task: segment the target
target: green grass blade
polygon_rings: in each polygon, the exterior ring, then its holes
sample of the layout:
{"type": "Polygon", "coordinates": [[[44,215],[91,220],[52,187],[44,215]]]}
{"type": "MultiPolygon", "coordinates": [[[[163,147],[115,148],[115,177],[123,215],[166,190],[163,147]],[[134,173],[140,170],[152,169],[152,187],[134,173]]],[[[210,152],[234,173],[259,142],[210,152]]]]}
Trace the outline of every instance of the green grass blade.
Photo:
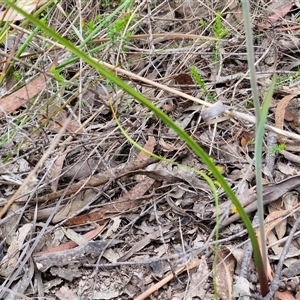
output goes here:
{"type": "MultiPolygon", "coordinates": [[[[276,82],[276,79],[274,75],[271,85],[268,90],[268,92],[262,105],[260,113],[261,117],[259,122],[257,126],[255,141],[255,160],[256,188],[257,196],[258,210],[259,224],[264,224],[264,206],[263,202],[262,179],[262,151],[265,126],[270,105],[276,82]]],[[[267,258],[265,234],[264,226],[259,225],[260,235],[262,250],[261,248],[262,253],[262,257],[264,265],[265,271],[266,273],[267,262],[267,258]]]]}

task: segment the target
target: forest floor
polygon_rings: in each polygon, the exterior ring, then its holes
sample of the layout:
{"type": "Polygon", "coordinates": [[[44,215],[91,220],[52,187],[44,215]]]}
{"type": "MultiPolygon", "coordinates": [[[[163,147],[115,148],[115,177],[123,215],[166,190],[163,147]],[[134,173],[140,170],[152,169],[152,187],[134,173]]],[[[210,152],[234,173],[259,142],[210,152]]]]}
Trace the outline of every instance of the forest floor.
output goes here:
{"type": "MultiPolygon", "coordinates": [[[[0,93],[0,238],[0,299],[171,299],[175,300],[218,299],[250,299],[261,294],[247,234],[237,214],[233,213],[228,199],[216,181],[218,207],[210,185],[191,168],[212,176],[206,166],[169,127],[135,99],[71,53],[55,39],[23,19],[13,16],[11,26],[2,28],[0,56],[2,67],[0,93]],[[140,150],[122,133],[121,126],[134,142],[147,149],[148,154],[140,150]],[[150,152],[167,160],[151,158],[150,152]]],[[[199,0],[155,1],[80,1],[62,0],[59,4],[51,3],[36,17],[111,70],[163,111],[191,136],[210,156],[249,213],[252,221],[256,212],[254,153],[255,117],[248,70],[246,44],[241,4],[238,0],[208,1],[199,0]]],[[[300,299],[299,284],[300,230],[295,235],[287,253],[282,252],[293,225],[299,217],[300,167],[300,88],[300,3],[284,1],[250,2],[253,31],[258,90],[261,100],[265,98],[274,75],[276,83],[267,121],[264,142],[263,167],[265,211],[266,221],[270,282],[281,257],[285,254],[280,286],[273,299],[300,299]]]]}

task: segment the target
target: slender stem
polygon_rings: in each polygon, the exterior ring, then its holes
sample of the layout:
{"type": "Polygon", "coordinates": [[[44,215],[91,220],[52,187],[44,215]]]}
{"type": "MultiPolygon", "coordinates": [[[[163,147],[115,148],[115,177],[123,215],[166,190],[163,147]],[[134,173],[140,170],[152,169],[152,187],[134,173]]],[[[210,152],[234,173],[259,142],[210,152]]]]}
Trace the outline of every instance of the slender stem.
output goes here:
{"type": "Polygon", "coordinates": [[[246,43],[247,49],[248,65],[250,72],[250,78],[252,93],[253,100],[255,111],[255,115],[257,120],[256,127],[255,150],[255,165],[256,183],[256,187],[258,207],[258,215],[260,227],[260,232],[261,246],[263,265],[266,275],[267,273],[267,257],[265,236],[264,223],[264,209],[262,191],[262,148],[263,132],[259,131],[259,126],[261,118],[260,105],[257,83],[256,78],[256,74],[254,62],[253,39],[250,18],[250,8],[248,0],[241,0],[242,4],[244,19],[244,23],[246,35],[246,43]]]}

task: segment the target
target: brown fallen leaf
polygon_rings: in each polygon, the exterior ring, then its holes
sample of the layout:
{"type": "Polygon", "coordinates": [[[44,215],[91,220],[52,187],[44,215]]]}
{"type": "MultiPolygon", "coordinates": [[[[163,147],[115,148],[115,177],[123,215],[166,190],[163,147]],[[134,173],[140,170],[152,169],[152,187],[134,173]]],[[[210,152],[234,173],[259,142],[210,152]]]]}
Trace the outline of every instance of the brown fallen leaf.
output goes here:
{"type": "MultiPolygon", "coordinates": [[[[66,250],[71,249],[77,246],[76,242],[70,241],[69,242],[62,244],[56,247],[51,248],[44,251],[42,251],[35,253],[35,255],[39,255],[52,253],[66,250]]],[[[103,231],[106,226],[108,222],[108,221],[104,224],[83,235],[83,237],[87,239],[88,240],[90,240],[97,236],[97,235],[103,231]]]]}
{"type": "Polygon", "coordinates": [[[293,5],[294,5],[292,1],[291,2],[278,8],[274,14],[270,15],[267,19],[271,24],[273,24],[279,20],[281,20],[291,9],[293,5]]]}
{"type": "Polygon", "coordinates": [[[22,106],[26,105],[30,100],[45,89],[48,77],[44,74],[42,74],[27,84],[23,87],[11,94],[1,99],[0,100],[0,117],[4,115],[5,113],[9,113],[13,112],[22,106]]]}
{"type": "Polygon", "coordinates": [[[286,291],[276,291],[275,295],[276,299],[281,300],[296,300],[296,299],[293,295],[289,290],[284,290],[286,291]]]}
{"type": "Polygon", "coordinates": [[[223,300],[232,299],[232,292],[233,276],[235,268],[235,259],[228,249],[221,247],[223,248],[219,248],[217,253],[216,254],[218,257],[218,263],[216,269],[216,280],[217,292],[219,296],[219,298],[223,300]]]}
{"type": "MultiPolygon", "coordinates": [[[[299,94],[299,92],[295,94],[288,95],[282,98],[278,104],[276,109],[275,112],[275,124],[276,128],[281,129],[283,129],[283,125],[285,116],[286,108],[289,102],[299,94]]],[[[281,143],[283,143],[282,136],[278,135],[278,141],[281,143]]]]}
{"type": "Polygon", "coordinates": [[[178,75],[174,78],[174,79],[177,84],[179,84],[182,91],[187,93],[188,94],[192,94],[192,89],[191,85],[195,85],[195,84],[192,78],[189,74],[183,73],[178,75]]]}
{"type": "MultiPolygon", "coordinates": [[[[281,222],[286,219],[287,214],[295,209],[300,206],[300,202],[298,204],[291,208],[287,210],[272,211],[266,218],[265,221],[266,222],[265,227],[265,238],[267,239],[269,234],[274,228],[276,226],[281,222]]],[[[270,265],[269,260],[267,262],[267,274],[270,281],[272,281],[273,280],[274,274],[270,265]]],[[[260,232],[259,228],[256,228],[255,232],[256,232],[257,239],[259,244],[259,248],[261,249],[261,245],[260,240],[261,242],[260,236],[260,232]]]]}

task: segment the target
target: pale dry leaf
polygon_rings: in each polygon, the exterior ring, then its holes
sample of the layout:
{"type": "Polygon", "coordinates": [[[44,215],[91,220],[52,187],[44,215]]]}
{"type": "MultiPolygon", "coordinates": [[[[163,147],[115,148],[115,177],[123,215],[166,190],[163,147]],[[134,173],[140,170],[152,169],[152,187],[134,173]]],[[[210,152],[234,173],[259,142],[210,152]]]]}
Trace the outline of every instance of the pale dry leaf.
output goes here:
{"type": "Polygon", "coordinates": [[[56,192],[57,190],[58,183],[59,179],[59,176],[61,172],[67,152],[65,152],[57,158],[51,168],[50,173],[51,184],[51,188],[52,192],[56,192]]]}
{"type": "Polygon", "coordinates": [[[119,257],[113,249],[110,248],[106,250],[105,251],[103,254],[103,257],[107,259],[108,261],[112,263],[116,263],[117,262],[119,257]]]}
{"type": "Polygon", "coordinates": [[[13,112],[22,106],[24,106],[34,97],[45,89],[47,81],[47,79],[46,75],[42,74],[24,86],[13,93],[7,96],[0,99],[0,117],[4,115],[5,113],[9,113],[13,112]]]}
{"type": "Polygon", "coordinates": [[[77,300],[78,298],[74,292],[69,288],[66,286],[62,286],[55,294],[58,299],[61,300],[77,300]]]}
{"type": "Polygon", "coordinates": [[[214,118],[219,116],[221,114],[230,109],[228,108],[230,107],[223,105],[222,101],[217,101],[211,106],[207,108],[203,111],[201,115],[203,120],[206,121],[207,121],[214,118]]]}
{"type": "Polygon", "coordinates": [[[190,284],[187,293],[186,292],[187,296],[183,299],[187,300],[191,300],[195,298],[193,297],[199,297],[201,300],[206,294],[205,283],[207,282],[210,272],[208,268],[207,262],[205,258],[203,257],[199,266],[196,273],[192,274],[190,284]]]}
{"type": "Polygon", "coordinates": [[[273,246],[270,247],[270,246],[267,248],[271,248],[273,252],[276,256],[280,255],[282,252],[283,248],[277,244],[278,240],[278,239],[275,234],[271,231],[268,236],[268,244],[273,246]]]}
{"type": "Polygon", "coordinates": [[[278,161],[276,167],[277,165],[278,170],[282,173],[286,175],[293,176],[293,175],[297,175],[299,172],[296,168],[291,166],[292,165],[288,165],[285,163],[281,163],[283,162],[278,161]]]}
{"type": "MultiPolygon", "coordinates": [[[[132,256],[136,253],[141,250],[154,240],[155,240],[160,237],[158,236],[160,235],[159,231],[154,231],[152,230],[149,234],[144,236],[141,240],[135,243],[125,254],[120,257],[119,257],[118,261],[126,261],[132,256]]],[[[167,230],[168,230],[171,228],[169,227],[165,227],[167,230]]],[[[165,247],[163,250],[165,254],[165,247]]]]}
{"type": "MultiPolygon", "coordinates": [[[[286,230],[287,219],[283,218],[281,222],[278,223],[275,227],[275,229],[278,239],[280,239],[285,236],[286,230]]],[[[282,199],[277,199],[279,200],[273,201],[275,202],[271,204],[273,205],[268,205],[268,209],[270,213],[277,211],[282,211],[282,199]]],[[[270,232],[272,231],[268,231],[268,234],[272,233],[270,232]]]]}
{"type": "MultiPolygon", "coordinates": [[[[288,252],[285,257],[284,265],[288,267],[289,266],[297,260],[296,258],[299,258],[299,249],[292,244],[291,244],[289,248],[288,252]]],[[[280,258],[281,253],[277,254],[279,255],[269,255],[270,259],[272,259],[274,261],[279,260],[280,258]]]]}
{"type": "Polygon", "coordinates": [[[69,228],[67,229],[62,228],[65,234],[67,237],[68,238],[79,246],[84,245],[88,243],[88,239],[82,235],[81,235],[77,233],[73,230],[69,228]]]}
{"type": "Polygon", "coordinates": [[[75,213],[79,211],[90,203],[95,200],[95,197],[97,193],[98,192],[92,189],[88,189],[78,194],[74,197],[73,196],[72,201],[69,202],[65,205],[63,207],[54,217],[52,221],[54,224],[58,223],[75,214],[75,213]]]}
{"type": "Polygon", "coordinates": [[[103,289],[103,290],[95,292],[91,295],[95,300],[107,300],[114,299],[120,296],[121,292],[121,289],[115,288],[117,289],[112,289],[112,287],[111,287],[106,290],[103,289]]]}
{"type": "Polygon", "coordinates": [[[64,171],[63,176],[64,180],[68,180],[72,179],[81,180],[86,178],[90,176],[96,171],[103,169],[103,164],[99,164],[99,158],[95,157],[89,157],[89,158],[81,160],[76,162],[72,165],[68,166],[68,170],[64,171]]]}
{"type": "Polygon", "coordinates": [[[236,263],[234,256],[230,253],[228,249],[224,248],[220,248],[216,254],[217,256],[218,254],[218,263],[216,271],[216,282],[217,292],[219,296],[219,298],[223,300],[232,299],[232,291],[233,277],[235,266],[235,261],[236,263]]]}
{"type": "MultiPolygon", "coordinates": [[[[33,281],[33,277],[35,272],[35,266],[32,260],[30,260],[27,266],[24,271],[24,273],[20,279],[16,283],[12,288],[12,290],[21,294],[26,294],[26,291],[29,286],[33,281]]],[[[17,298],[14,293],[11,293],[5,297],[5,300],[13,300],[17,299],[17,298]]]]}
{"type": "MultiPolygon", "coordinates": [[[[36,9],[49,1],[45,0],[17,0],[15,3],[16,7],[17,6],[27,13],[30,14],[36,9]]],[[[6,10],[0,13],[0,20],[3,21],[17,21],[25,19],[25,17],[11,8],[7,8],[6,10]]]]}
{"type": "Polygon", "coordinates": [[[278,239],[280,239],[284,237],[286,232],[287,224],[287,218],[283,218],[281,222],[277,225],[276,224],[275,229],[278,239]]]}
{"type": "Polygon", "coordinates": [[[286,193],[282,196],[282,202],[286,210],[292,210],[299,202],[299,193],[295,191],[291,191],[286,193]]]}
{"type": "Polygon", "coordinates": [[[11,273],[17,268],[18,264],[19,250],[23,244],[27,236],[30,232],[32,229],[33,225],[28,223],[28,224],[23,225],[16,233],[13,238],[11,244],[8,249],[6,254],[2,260],[2,263],[0,268],[0,272],[1,276],[6,277],[10,276],[11,273]]]}
{"type": "MultiPolygon", "coordinates": [[[[286,108],[289,102],[299,94],[299,91],[296,95],[296,93],[294,94],[288,95],[282,98],[278,104],[275,111],[275,127],[279,129],[283,129],[284,119],[286,108]]],[[[281,143],[283,143],[282,137],[279,134],[278,136],[278,141],[281,143]]]]}
{"type": "Polygon", "coordinates": [[[160,137],[159,144],[162,148],[163,151],[168,151],[166,152],[175,151],[179,149],[182,148],[182,145],[181,145],[177,143],[177,144],[166,142],[165,139],[161,138],[160,137]]]}
{"type": "Polygon", "coordinates": [[[102,238],[102,239],[106,239],[110,237],[119,229],[121,222],[121,218],[119,217],[115,217],[113,218],[112,219],[113,223],[107,230],[104,234],[102,238]]]}
{"type": "MultiPolygon", "coordinates": [[[[194,117],[193,114],[189,114],[191,113],[186,114],[184,113],[180,118],[175,121],[176,124],[183,129],[185,129],[194,117]]],[[[174,137],[177,136],[177,135],[173,129],[169,128],[168,132],[168,136],[170,137],[174,137]]]]}
{"type": "Polygon", "coordinates": [[[242,296],[249,296],[251,295],[250,290],[250,285],[249,281],[245,278],[244,277],[236,276],[235,278],[235,282],[233,286],[233,290],[232,295],[234,300],[236,298],[241,299],[242,296]]]}
{"type": "Polygon", "coordinates": [[[77,278],[81,278],[83,274],[82,273],[81,271],[76,270],[68,268],[58,267],[51,267],[50,272],[54,277],[59,277],[70,282],[72,282],[77,278]]]}
{"type": "Polygon", "coordinates": [[[233,255],[237,263],[237,264],[241,265],[243,261],[245,253],[246,252],[242,249],[240,248],[232,247],[234,248],[230,250],[232,255],[233,255]]]}

